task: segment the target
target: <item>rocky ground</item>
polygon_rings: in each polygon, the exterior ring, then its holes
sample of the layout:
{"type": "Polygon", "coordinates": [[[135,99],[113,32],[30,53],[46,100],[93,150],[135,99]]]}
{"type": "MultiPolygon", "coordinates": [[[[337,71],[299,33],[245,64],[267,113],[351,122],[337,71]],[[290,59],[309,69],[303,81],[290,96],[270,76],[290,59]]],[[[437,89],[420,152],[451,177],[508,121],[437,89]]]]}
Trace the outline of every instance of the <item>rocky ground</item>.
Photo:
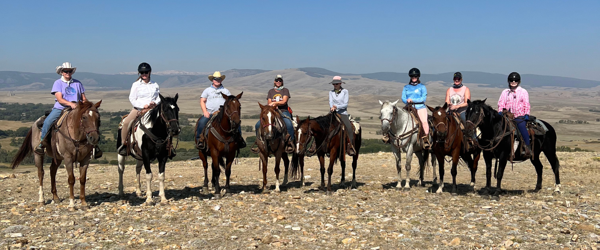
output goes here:
{"type": "MultiPolygon", "coordinates": [[[[263,176],[258,170],[258,159],[242,159],[233,167],[232,182],[232,195],[217,200],[200,193],[203,175],[198,161],[168,163],[166,173],[167,204],[144,205],[144,198],[135,197],[134,166],[126,168],[125,182],[127,197],[121,200],[117,195],[118,174],[116,166],[96,165],[88,169],[87,199],[91,206],[86,209],[79,206],[73,211],[68,208],[68,190],[66,172],[64,168],[58,170],[58,194],[64,200],[57,204],[51,203],[48,170],[44,183],[47,205],[37,207],[38,179],[35,169],[26,167],[1,174],[0,211],[0,248],[5,249],[180,249],[262,249],[279,248],[302,249],[499,249],[521,248],[526,249],[596,249],[600,240],[600,215],[599,211],[600,191],[598,177],[600,164],[593,153],[558,153],[561,161],[562,194],[553,194],[554,178],[547,162],[544,174],[544,189],[536,193],[530,190],[535,187],[535,172],[531,163],[521,163],[507,169],[503,184],[508,193],[496,198],[470,191],[468,169],[461,165],[458,173],[459,193],[454,195],[448,193],[450,186],[440,195],[431,192],[432,172],[427,174],[425,187],[416,186],[409,190],[395,190],[397,176],[392,155],[388,153],[360,155],[357,176],[359,188],[354,190],[339,189],[340,170],[339,163],[334,170],[334,194],[327,195],[317,189],[320,181],[318,162],[315,157],[309,158],[306,166],[307,186],[301,187],[299,182],[293,180],[278,193],[273,191],[274,180],[273,165],[269,166],[270,192],[260,193],[258,188],[263,176]]],[[[481,189],[485,183],[485,168],[480,166],[477,176],[476,190],[481,189]]],[[[158,195],[158,183],[155,176],[153,184],[154,197],[158,195]]],[[[451,182],[450,171],[446,168],[446,183],[451,182]]],[[[417,165],[413,164],[412,176],[415,180],[417,165]]]]}

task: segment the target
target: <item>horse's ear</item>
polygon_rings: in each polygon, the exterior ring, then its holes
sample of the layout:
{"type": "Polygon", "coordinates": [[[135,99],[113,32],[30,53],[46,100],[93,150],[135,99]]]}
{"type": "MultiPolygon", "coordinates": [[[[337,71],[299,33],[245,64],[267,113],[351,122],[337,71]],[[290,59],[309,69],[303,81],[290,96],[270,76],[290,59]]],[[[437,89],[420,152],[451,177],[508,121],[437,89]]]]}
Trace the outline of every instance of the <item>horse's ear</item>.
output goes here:
{"type": "Polygon", "coordinates": [[[164,98],[161,93],[160,95],[159,93],[159,97],[162,103],[163,101],[164,103],[164,98]]]}
{"type": "Polygon", "coordinates": [[[470,105],[472,104],[470,103],[472,103],[470,99],[467,99],[467,104],[470,105]]]}
{"type": "Polygon", "coordinates": [[[430,107],[431,106],[426,105],[428,109],[432,112],[434,111],[434,108],[430,107]]]}
{"type": "Polygon", "coordinates": [[[237,99],[241,99],[243,94],[243,92],[242,92],[236,96],[237,99]]]}
{"type": "Polygon", "coordinates": [[[228,96],[223,93],[221,93],[221,94],[224,99],[228,99],[228,96]]]}
{"type": "Polygon", "coordinates": [[[486,103],[484,102],[488,99],[486,98],[482,101],[482,103],[486,103]]]}
{"type": "Polygon", "coordinates": [[[378,100],[381,106],[382,104],[383,106],[383,102],[380,100],[378,100]]]}
{"type": "Polygon", "coordinates": [[[442,107],[445,111],[448,107],[448,103],[445,102],[443,107],[442,107]]]}
{"type": "Polygon", "coordinates": [[[176,103],[178,99],[178,94],[177,92],[174,98],[173,98],[176,103]]]}
{"type": "Polygon", "coordinates": [[[263,109],[264,107],[259,101],[258,103],[260,108],[263,109]]]}
{"type": "Polygon", "coordinates": [[[95,104],[94,103],[94,108],[98,109],[100,106],[102,102],[102,100],[100,100],[100,101],[95,104]]]}
{"type": "Polygon", "coordinates": [[[391,105],[396,105],[399,101],[399,99],[397,100],[396,101],[391,103],[391,105]]]}

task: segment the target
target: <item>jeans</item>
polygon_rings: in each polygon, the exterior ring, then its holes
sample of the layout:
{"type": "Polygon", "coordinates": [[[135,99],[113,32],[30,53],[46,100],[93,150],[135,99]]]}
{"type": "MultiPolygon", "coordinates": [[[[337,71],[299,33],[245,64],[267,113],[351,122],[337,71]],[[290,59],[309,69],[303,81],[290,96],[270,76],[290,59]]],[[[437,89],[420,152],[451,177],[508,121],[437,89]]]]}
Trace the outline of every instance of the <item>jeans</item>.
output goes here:
{"type": "MultiPolygon", "coordinates": [[[[212,116],[212,114],[208,117],[210,118],[207,118],[202,115],[199,121],[198,120],[197,128],[196,139],[199,139],[200,135],[202,132],[202,131],[212,116]]],[[[238,126],[238,132],[240,136],[242,135],[241,126],[238,126]]]]}
{"type": "Polygon", "coordinates": [[[514,119],[521,134],[523,138],[526,145],[529,146],[530,146],[530,140],[528,132],[526,126],[527,123],[524,117],[522,116],[521,116],[514,119]]]}
{"type": "Polygon", "coordinates": [[[41,133],[41,139],[43,140],[46,136],[49,131],[51,126],[60,116],[62,112],[62,110],[60,109],[52,109],[52,110],[49,114],[44,121],[41,133]]]}
{"type": "Polygon", "coordinates": [[[351,144],[354,145],[354,130],[349,119],[349,117],[348,115],[340,114],[341,119],[345,127],[351,144]]]}
{"type": "MultiPolygon", "coordinates": [[[[281,110],[283,114],[289,116],[287,117],[283,117],[283,120],[286,126],[287,131],[290,136],[290,139],[293,141],[295,137],[293,125],[290,119],[287,118],[290,117],[291,119],[291,114],[286,110],[281,110]]],[[[260,120],[256,123],[255,127],[255,131],[258,133],[260,125],[260,120]]]]}

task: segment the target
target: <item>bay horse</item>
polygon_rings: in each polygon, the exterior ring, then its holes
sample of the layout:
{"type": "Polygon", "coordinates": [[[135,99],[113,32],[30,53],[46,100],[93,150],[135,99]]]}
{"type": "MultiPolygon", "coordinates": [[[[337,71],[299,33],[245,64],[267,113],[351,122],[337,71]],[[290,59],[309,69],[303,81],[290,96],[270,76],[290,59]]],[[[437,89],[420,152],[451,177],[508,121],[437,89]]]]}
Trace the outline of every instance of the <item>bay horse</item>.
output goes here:
{"type": "MultiPolygon", "coordinates": [[[[483,192],[488,193],[491,188],[491,182],[492,170],[491,172],[492,159],[497,159],[497,168],[494,174],[497,179],[497,188],[494,193],[495,197],[502,192],[501,183],[506,165],[512,153],[512,146],[511,135],[517,131],[509,129],[511,121],[501,115],[494,109],[485,103],[486,99],[482,100],[468,101],[467,117],[468,129],[473,130],[478,127],[481,131],[481,139],[479,139],[477,145],[483,150],[483,154],[486,165],[486,186],[483,192]]],[[[542,179],[543,165],[540,160],[539,155],[543,152],[551,165],[555,178],[555,187],[554,192],[560,193],[561,186],[559,172],[560,164],[556,152],[556,146],[557,136],[553,127],[545,121],[539,120],[547,129],[545,135],[536,135],[532,141],[533,149],[533,158],[526,158],[522,156],[519,149],[515,154],[514,161],[525,161],[529,159],[535,167],[537,174],[537,183],[534,191],[539,191],[542,187],[542,179]]]]}
{"type": "Polygon", "coordinates": [[[257,134],[256,142],[259,150],[260,164],[263,174],[263,182],[262,189],[263,191],[267,189],[267,173],[268,159],[270,155],[275,155],[275,168],[274,168],[276,179],[275,191],[280,193],[279,173],[280,175],[280,163],[283,158],[284,165],[284,178],[281,185],[286,185],[288,182],[288,178],[289,160],[288,155],[285,151],[285,147],[286,143],[285,138],[287,131],[283,118],[277,107],[268,105],[263,105],[259,102],[259,106],[261,110],[259,120],[260,125],[257,134]]]}
{"type": "Polygon", "coordinates": [[[459,124],[452,114],[447,113],[448,104],[445,102],[444,106],[434,108],[427,106],[432,113],[434,134],[433,135],[433,143],[432,150],[438,161],[440,178],[438,188],[436,193],[442,193],[444,185],[444,170],[445,156],[452,156],[452,166],[451,171],[453,184],[452,185],[452,192],[456,194],[457,190],[456,178],[457,172],[457,166],[461,158],[465,161],[471,173],[471,181],[470,185],[474,190],[475,182],[475,176],[477,169],[478,162],[480,158],[481,149],[475,147],[468,150],[463,139],[463,132],[459,124]]]}
{"type": "Polygon", "coordinates": [[[226,179],[225,190],[228,195],[230,192],[230,184],[231,166],[236,156],[236,153],[239,153],[239,147],[236,142],[235,138],[242,135],[238,135],[241,122],[241,105],[240,100],[243,94],[243,92],[236,96],[221,94],[225,101],[214,118],[211,123],[207,125],[208,132],[206,138],[205,148],[199,151],[199,157],[202,162],[204,170],[204,180],[203,193],[208,193],[208,175],[207,171],[208,167],[207,156],[212,157],[212,176],[211,181],[215,190],[214,198],[221,198],[221,189],[219,183],[219,178],[221,170],[220,167],[224,167],[226,179]]]}
{"type": "MultiPolygon", "coordinates": [[[[337,117],[336,112],[330,112],[329,114],[315,118],[308,118],[300,122],[296,131],[296,140],[297,140],[295,156],[293,156],[292,175],[295,179],[299,176],[304,186],[304,156],[310,156],[317,154],[320,163],[321,181],[319,189],[326,192],[330,195],[332,191],[331,184],[331,179],[335,162],[339,159],[342,170],[341,174],[340,187],[345,188],[346,151],[347,137],[343,123],[337,117]],[[325,155],[328,155],[330,159],[328,169],[327,167],[328,179],[327,186],[325,186],[324,175],[325,177],[325,155]],[[310,140],[313,141],[311,149],[307,149],[310,140]]],[[[351,157],[353,160],[352,164],[353,174],[352,180],[350,188],[357,188],[356,177],[356,168],[362,142],[362,129],[359,129],[358,133],[355,133],[355,155],[351,157]]]]}
{"type": "MultiPolygon", "coordinates": [[[[100,115],[98,111],[102,101],[100,101],[94,104],[88,101],[84,102],[79,101],[76,108],[70,111],[59,127],[53,126],[51,132],[44,142],[46,150],[45,155],[54,159],[50,166],[51,188],[54,202],[59,204],[60,200],[57,194],[56,183],[55,179],[58,168],[63,161],[67,170],[70,195],[70,199],[69,208],[74,208],[74,187],[75,179],[73,171],[74,163],[79,163],[80,173],[79,179],[80,185],[80,196],[81,206],[85,208],[88,207],[85,197],[85,188],[87,172],[92,153],[92,149],[98,144],[100,137],[99,127],[100,125],[100,115]]],[[[40,117],[31,127],[11,164],[13,170],[29,155],[34,151],[34,147],[40,143],[40,135],[41,131],[36,124],[41,123],[44,117],[40,117]]],[[[45,205],[43,188],[44,168],[43,170],[44,155],[35,153],[34,158],[35,164],[38,170],[39,188],[39,194],[38,205],[45,205]]]]}
{"type": "MultiPolygon", "coordinates": [[[[141,190],[140,173],[143,165],[146,172],[146,204],[149,205],[153,204],[151,185],[153,176],[151,168],[151,164],[154,160],[158,160],[159,176],[158,174],[159,186],[159,194],[162,204],[167,202],[164,191],[165,169],[167,159],[171,157],[174,150],[172,141],[180,132],[180,128],[178,119],[179,109],[177,104],[178,94],[173,97],[164,97],[159,94],[160,99],[160,103],[150,110],[141,117],[135,131],[131,136],[131,141],[136,140],[139,151],[132,145],[130,154],[137,160],[136,169],[137,186],[136,187],[136,194],[141,197],[141,190]]],[[[123,175],[125,168],[125,164],[126,156],[118,155],[118,161],[119,181],[118,188],[120,197],[124,195],[123,186],[123,175]]],[[[117,141],[117,148],[121,146],[120,129],[119,129],[117,141]]]]}
{"type": "MultiPolygon", "coordinates": [[[[387,134],[391,140],[391,146],[396,162],[396,167],[398,175],[398,182],[396,188],[403,188],[410,189],[410,173],[413,154],[418,157],[420,169],[420,175],[418,185],[424,185],[424,173],[429,155],[430,151],[423,148],[419,141],[418,133],[419,131],[419,124],[411,114],[405,109],[397,107],[398,100],[393,102],[387,101],[383,102],[379,100],[381,107],[380,111],[381,129],[383,135],[387,134]],[[405,186],[401,185],[402,178],[401,173],[402,168],[401,163],[401,155],[403,150],[406,154],[406,164],[405,162],[406,175],[405,186]]],[[[437,178],[435,170],[433,170],[434,183],[437,178]]],[[[432,157],[432,169],[435,162],[435,157],[432,157]]]]}

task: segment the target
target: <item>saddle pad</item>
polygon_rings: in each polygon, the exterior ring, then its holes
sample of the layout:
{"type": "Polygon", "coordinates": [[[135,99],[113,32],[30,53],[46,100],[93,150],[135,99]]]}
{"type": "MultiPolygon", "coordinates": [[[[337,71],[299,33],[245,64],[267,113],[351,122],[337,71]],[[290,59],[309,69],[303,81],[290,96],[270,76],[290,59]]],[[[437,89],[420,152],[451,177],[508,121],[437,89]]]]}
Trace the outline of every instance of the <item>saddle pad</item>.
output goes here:
{"type": "Polygon", "coordinates": [[[546,126],[541,120],[537,119],[536,120],[535,122],[545,131],[543,132],[548,132],[549,130],[546,126]]]}
{"type": "Polygon", "coordinates": [[[355,132],[355,134],[358,134],[360,131],[360,123],[355,120],[351,115],[349,115],[349,119],[351,123],[352,124],[353,124],[355,132]]]}
{"type": "Polygon", "coordinates": [[[72,110],[63,110],[59,119],[57,120],[56,125],[57,128],[60,128],[62,124],[68,115],[71,111],[72,110]]]}

